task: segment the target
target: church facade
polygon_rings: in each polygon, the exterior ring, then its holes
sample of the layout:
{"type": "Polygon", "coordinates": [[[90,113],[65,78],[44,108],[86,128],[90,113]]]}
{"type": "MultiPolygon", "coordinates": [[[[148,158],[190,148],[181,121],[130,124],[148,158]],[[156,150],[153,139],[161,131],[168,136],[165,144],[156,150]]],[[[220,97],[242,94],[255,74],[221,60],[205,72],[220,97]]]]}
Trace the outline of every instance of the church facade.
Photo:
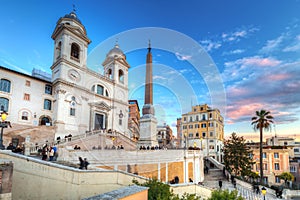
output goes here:
{"type": "Polygon", "coordinates": [[[87,65],[87,56],[88,46],[91,41],[88,37],[84,26],[77,17],[75,12],[71,12],[58,20],[52,35],[54,42],[54,54],[53,63],[51,67],[52,77],[50,81],[30,76],[1,67],[1,71],[0,100],[0,105],[1,111],[5,111],[9,113],[8,119],[13,123],[32,125],[51,125],[55,127],[56,137],[63,137],[68,134],[76,135],[84,133],[87,131],[100,130],[115,131],[123,134],[129,136],[128,129],[128,70],[130,67],[126,60],[126,57],[117,44],[108,52],[105,59],[102,64],[104,68],[104,74],[97,73],[89,69],[87,65]],[[30,83],[35,83],[35,87],[30,89],[30,83]],[[51,92],[46,90],[46,85],[51,92]],[[45,120],[44,124],[40,120],[45,120]],[[19,95],[23,97],[16,97],[19,95]],[[25,116],[23,116],[25,110],[25,116]]]}

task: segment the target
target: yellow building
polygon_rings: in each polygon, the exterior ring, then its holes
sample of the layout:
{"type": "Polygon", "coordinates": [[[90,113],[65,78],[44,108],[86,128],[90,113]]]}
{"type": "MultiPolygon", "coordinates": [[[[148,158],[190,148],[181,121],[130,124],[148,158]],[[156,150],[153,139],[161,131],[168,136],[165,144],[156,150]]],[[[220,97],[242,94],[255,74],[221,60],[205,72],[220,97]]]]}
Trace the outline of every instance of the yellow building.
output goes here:
{"type": "Polygon", "coordinates": [[[206,104],[202,105],[192,106],[192,111],[182,115],[181,122],[182,129],[182,134],[181,134],[183,138],[182,147],[197,147],[203,150],[205,156],[211,156],[217,160],[221,162],[222,160],[221,149],[223,144],[224,136],[224,120],[219,110],[217,109],[213,109],[206,104]]]}

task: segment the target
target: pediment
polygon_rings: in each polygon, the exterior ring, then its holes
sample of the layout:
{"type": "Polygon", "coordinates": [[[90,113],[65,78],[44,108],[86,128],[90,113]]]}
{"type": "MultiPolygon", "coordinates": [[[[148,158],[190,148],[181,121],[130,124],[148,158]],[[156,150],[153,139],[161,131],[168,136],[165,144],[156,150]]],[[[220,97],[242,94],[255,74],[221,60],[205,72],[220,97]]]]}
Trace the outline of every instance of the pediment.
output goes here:
{"type": "Polygon", "coordinates": [[[98,109],[103,110],[110,111],[111,109],[111,107],[107,104],[105,102],[101,101],[102,102],[95,102],[89,103],[90,106],[98,109]]]}

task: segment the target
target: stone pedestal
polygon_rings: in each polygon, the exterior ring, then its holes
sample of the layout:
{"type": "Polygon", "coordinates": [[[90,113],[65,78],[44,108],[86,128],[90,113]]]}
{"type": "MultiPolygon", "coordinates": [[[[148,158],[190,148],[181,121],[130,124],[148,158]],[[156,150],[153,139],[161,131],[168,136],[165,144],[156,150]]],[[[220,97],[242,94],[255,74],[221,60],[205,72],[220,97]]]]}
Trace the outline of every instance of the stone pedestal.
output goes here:
{"type": "Polygon", "coordinates": [[[145,147],[149,146],[149,147],[158,145],[157,134],[157,121],[155,117],[153,115],[149,114],[150,115],[144,115],[140,120],[140,137],[138,142],[138,146],[145,146],[145,147]]]}

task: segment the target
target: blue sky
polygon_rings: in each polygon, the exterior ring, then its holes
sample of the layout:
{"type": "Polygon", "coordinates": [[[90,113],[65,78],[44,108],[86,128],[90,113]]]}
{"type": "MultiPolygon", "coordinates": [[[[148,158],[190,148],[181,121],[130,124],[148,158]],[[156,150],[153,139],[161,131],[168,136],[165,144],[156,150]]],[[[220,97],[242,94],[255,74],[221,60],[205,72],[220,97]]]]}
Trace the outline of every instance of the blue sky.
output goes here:
{"type": "Polygon", "coordinates": [[[190,0],[185,1],[173,0],[155,1],[131,0],[124,1],[118,0],[104,1],[88,0],[60,1],[56,0],[46,1],[31,0],[27,1],[9,0],[1,0],[0,65],[25,73],[31,73],[32,68],[37,68],[49,72],[53,59],[53,43],[51,35],[59,18],[71,12],[75,3],[77,15],[86,28],[88,36],[92,41],[88,49],[89,57],[88,64],[91,69],[101,72],[101,65],[107,52],[112,48],[117,40],[122,50],[126,53],[128,62],[131,66],[129,73],[130,98],[139,100],[140,108],[143,104],[143,80],[148,41],[151,38],[154,67],[154,102],[158,119],[174,127],[176,119],[183,113],[189,112],[191,105],[205,103],[216,106],[223,105],[221,109],[225,118],[225,131],[227,135],[234,132],[252,137],[257,136],[249,123],[256,110],[265,109],[270,110],[275,118],[276,125],[271,132],[265,135],[289,135],[300,138],[299,128],[300,81],[300,0],[278,1],[264,0],[228,1],[214,0],[210,1],[190,0]],[[225,102],[219,100],[224,98],[225,102]]]}

